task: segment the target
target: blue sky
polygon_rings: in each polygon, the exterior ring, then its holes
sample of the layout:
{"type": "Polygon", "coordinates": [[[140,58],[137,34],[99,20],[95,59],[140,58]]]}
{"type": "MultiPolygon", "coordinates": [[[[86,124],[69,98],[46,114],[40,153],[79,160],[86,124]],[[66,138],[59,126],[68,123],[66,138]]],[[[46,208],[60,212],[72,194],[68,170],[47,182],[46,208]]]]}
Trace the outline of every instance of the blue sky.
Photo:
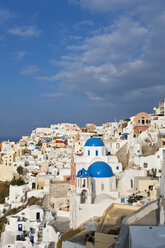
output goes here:
{"type": "Polygon", "coordinates": [[[35,128],[61,122],[73,122],[82,126],[89,121],[97,124],[129,117],[141,111],[152,112],[152,108],[165,96],[165,34],[164,30],[165,24],[165,0],[159,0],[42,0],[30,0],[26,1],[18,0],[1,0],[0,7],[0,71],[1,93],[0,102],[1,106],[0,131],[0,136],[15,136],[28,135],[35,128]]]}

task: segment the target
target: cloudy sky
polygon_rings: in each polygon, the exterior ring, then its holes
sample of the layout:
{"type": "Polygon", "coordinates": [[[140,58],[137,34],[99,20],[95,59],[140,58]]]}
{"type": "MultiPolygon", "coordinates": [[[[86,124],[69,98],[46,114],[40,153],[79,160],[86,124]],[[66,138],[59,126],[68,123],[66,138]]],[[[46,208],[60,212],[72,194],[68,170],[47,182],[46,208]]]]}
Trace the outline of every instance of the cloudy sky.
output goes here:
{"type": "Polygon", "coordinates": [[[18,0],[1,0],[0,7],[0,83],[1,87],[0,104],[0,136],[17,136],[30,134],[31,130],[37,127],[47,126],[54,123],[65,122],[73,122],[82,126],[89,122],[100,124],[109,121],[119,120],[134,115],[140,111],[153,112],[153,107],[158,105],[159,100],[165,97],[165,0],[159,0],[30,0],[26,1],[18,0]]]}

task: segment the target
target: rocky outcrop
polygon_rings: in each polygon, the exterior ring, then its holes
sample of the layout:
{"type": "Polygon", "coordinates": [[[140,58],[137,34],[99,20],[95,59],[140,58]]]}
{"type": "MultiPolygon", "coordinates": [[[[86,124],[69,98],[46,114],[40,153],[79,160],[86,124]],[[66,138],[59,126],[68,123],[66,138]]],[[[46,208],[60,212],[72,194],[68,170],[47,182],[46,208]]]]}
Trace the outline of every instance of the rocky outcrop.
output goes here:
{"type": "Polygon", "coordinates": [[[121,162],[122,166],[123,166],[123,169],[127,168],[129,164],[130,157],[129,146],[127,142],[126,144],[121,147],[116,154],[117,157],[119,162],[121,162]]]}

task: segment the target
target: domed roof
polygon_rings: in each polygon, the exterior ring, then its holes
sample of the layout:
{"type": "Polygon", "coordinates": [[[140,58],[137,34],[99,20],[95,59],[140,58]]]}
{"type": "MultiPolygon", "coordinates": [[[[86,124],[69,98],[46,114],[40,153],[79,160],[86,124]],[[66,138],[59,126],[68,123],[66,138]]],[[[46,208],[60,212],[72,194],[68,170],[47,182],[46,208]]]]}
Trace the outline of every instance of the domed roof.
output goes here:
{"type": "Polygon", "coordinates": [[[83,168],[82,169],[78,171],[77,176],[78,177],[85,177],[89,176],[88,173],[88,171],[83,168]]]}
{"type": "Polygon", "coordinates": [[[89,176],[97,178],[111,177],[114,176],[114,175],[110,166],[106,163],[102,161],[99,161],[95,162],[89,166],[88,171],[89,176]]]}
{"type": "Polygon", "coordinates": [[[85,146],[91,146],[89,147],[94,146],[94,147],[97,146],[104,146],[104,145],[103,141],[99,138],[94,137],[89,139],[88,139],[85,144],[85,146]]]}

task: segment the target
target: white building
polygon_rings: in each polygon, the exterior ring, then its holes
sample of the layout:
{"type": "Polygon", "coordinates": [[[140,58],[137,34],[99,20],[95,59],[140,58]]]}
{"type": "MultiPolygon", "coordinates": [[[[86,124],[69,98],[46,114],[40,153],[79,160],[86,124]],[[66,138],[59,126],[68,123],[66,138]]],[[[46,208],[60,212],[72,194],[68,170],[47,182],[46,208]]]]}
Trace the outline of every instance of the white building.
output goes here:
{"type": "Polygon", "coordinates": [[[163,163],[163,157],[165,153],[165,147],[161,148],[153,155],[148,156],[144,157],[140,157],[140,168],[146,171],[147,173],[147,171],[151,172],[153,170],[151,169],[156,169],[157,175],[158,176],[160,176],[161,171],[163,163]]]}
{"type": "Polygon", "coordinates": [[[28,190],[28,186],[27,184],[25,185],[18,186],[16,185],[10,185],[9,192],[9,197],[6,197],[5,202],[11,205],[11,208],[16,208],[22,205],[23,203],[26,199],[26,195],[25,195],[28,190]]]}
{"type": "Polygon", "coordinates": [[[122,164],[118,162],[118,160],[116,156],[114,155],[107,156],[107,150],[102,140],[98,138],[91,138],[87,140],[84,147],[84,152],[83,156],[76,156],[75,154],[76,172],[77,172],[82,168],[87,169],[90,165],[91,164],[98,161],[102,161],[110,165],[114,174],[118,174],[118,173],[122,172],[122,164]]]}
{"type": "Polygon", "coordinates": [[[86,143],[84,149],[84,155],[80,159],[75,160],[76,166],[77,175],[76,180],[76,189],[70,192],[70,227],[74,228],[78,227],[82,223],[95,216],[101,216],[105,210],[111,203],[116,202],[120,202],[119,194],[116,188],[116,178],[115,173],[119,173],[122,169],[122,165],[116,161],[115,156],[111,167],[106,161],[108,156],[106,156],[106,149],[103,142],[98,138],[90,138],[86,143]]]}
{"type": "Polygon", "coordinates": [[[8,221],[5,227],[5,232],[2,233],[1,240],[1,247],[6,247],[4,248],[11,247],[17,247],[16,245],[25,245],[25,247],[32,247],[32,244],[37,242],[38,240],[38,235],[40,226],[43,219],[43,210],[40,206],[36,205],[32,205],[32,206],[26,208],[18,213],[14,215],[10,216],[7,217],[8,221]]]}

